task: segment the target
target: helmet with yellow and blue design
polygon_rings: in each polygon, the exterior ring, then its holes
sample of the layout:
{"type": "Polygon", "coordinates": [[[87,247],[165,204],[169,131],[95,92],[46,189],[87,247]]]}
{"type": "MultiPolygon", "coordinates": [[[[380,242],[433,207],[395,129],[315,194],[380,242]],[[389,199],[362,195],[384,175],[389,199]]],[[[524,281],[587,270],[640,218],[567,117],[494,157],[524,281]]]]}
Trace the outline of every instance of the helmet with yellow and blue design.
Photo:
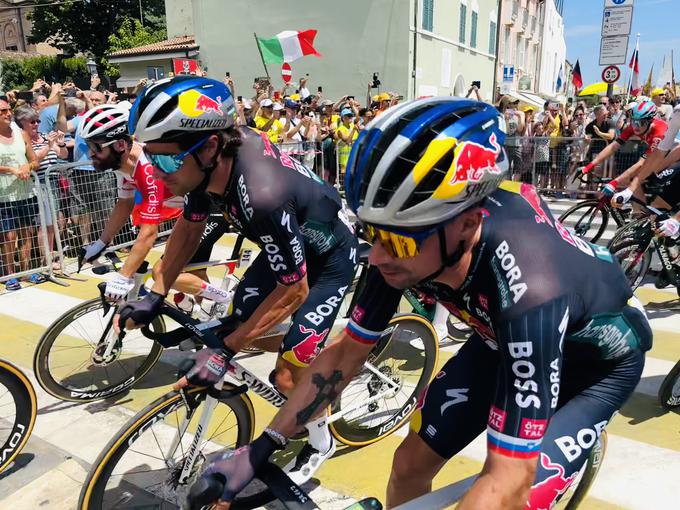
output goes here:
{"type": "Polygon", "coordinates": [[[496,190],[506,174],[508,164],[503,145],[505,140],[504,121],[497,109],[485,103],[466,99],[442,97],[411,101],[391,108],[369,124],[354,144],[348,163],[345,182],[348,203],[362,222],[400,229],[428,229],[444,223],[476,204],[496,190]]]}

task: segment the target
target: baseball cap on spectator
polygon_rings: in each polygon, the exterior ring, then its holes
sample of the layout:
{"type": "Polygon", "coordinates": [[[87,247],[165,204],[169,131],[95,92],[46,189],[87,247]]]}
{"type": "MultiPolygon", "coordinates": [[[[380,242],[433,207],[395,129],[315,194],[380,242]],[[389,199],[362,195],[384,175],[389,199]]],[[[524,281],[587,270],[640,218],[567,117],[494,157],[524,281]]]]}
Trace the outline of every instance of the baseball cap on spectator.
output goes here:
{"type": "Polygon", "coordinates": [[[666,90],[659,88],[654,88],[651,93],[651,97],[653,98],[660,95],[665,95],[666,90]]]}
{"type": "Polygon", "coordinates": [[[354,111],[348,108],[346,108],[341,111],[341,117],[350,116],[354,116],[354,111]]]}
{"type": "Polygon", "coordinates": [[[285,102],[285,106],[286,108],[297,109],[299,108],[300,104],[296,101],[292,99],[287,99],[285,102]]]}
{"type": "Polygon", "coordinates": [[[325,99],[318,104],[323,107],[327,106],[331,106],[334,104],[333,101],[326,99],[325,99]]]}
{"type": "Polygon", "coordinates": [[[533,106],[527,105],[529,106],[525,106],[520,110],[522,111],[526,113],[526,112],[531,111],[536,111],[536,108],[533,106]]]}
{"type": "Polygon", "coordinates": [[[275,111],[279,111],[284,109],[284,107],[281,103],[277,102],[276,101],[273,105],[273,110],[275,111]]]}
{"type": "Polygon", "coordinates": [[[387,93],[382,93],[378,95],[378,101],[389,101],[391,98],[389,94],[387,93]]]}
{"type": "Polygon", "coordinates": [[[273,103],[271,99],[267,98],[260,103],[260,107],[265,108],[273,107],[273,103]]]}

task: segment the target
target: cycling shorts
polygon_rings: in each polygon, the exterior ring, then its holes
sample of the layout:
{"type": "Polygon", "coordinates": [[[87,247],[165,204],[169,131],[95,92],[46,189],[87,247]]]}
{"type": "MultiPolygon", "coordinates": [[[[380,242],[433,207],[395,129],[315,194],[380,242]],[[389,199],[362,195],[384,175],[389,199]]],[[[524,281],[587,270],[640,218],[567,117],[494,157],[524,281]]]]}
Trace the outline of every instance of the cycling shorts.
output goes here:
{"type": "Polygon", "coordinates": [[[661,186],[661,190],[656,196],[662,199],[672,207],[680,203],[680,161],[670,167],[656,174],[651,175],[646,181],[654,186],[661,186]]]}
{"type": "MultiPolygon", "coordinates": [[[[542,441],[537,472],[527,508],[550,508],[576,478],[580,469],[586,461],[602,430],[630,396],[640,379],[644,364],[644,351],[636,349],[615,360],[570,361],[565,354],[557,409],[550,421],[542,441]]],[[[498,352],[488,347],[478,334],[473,334],[454,357],[447,362],[420,398],[419,407],[411,421],[411,428],[435,453],[446,459],[452,458],[486,429],[495,390],[499,358],[498,352]]]]}
{"type": "MultiPolygon", "coordinates": [[[[283,340],[280,350],[280,357],[298,367],[307,367],[319,353],[327,340],[345,294],[353,280],[357,258],[357,239],[349,236],[346,241],[322,255],[308,256],[307,261],[307,272],[309,291],[307,299],[292,316],[291,325],[283,340]]],[[[241,321],[246,321],[260,304],[277,286],[277,278],[272,269],[265,253],[261,252],[246,272],[236,291],[233,303],[234,317],[241,321]]]]}

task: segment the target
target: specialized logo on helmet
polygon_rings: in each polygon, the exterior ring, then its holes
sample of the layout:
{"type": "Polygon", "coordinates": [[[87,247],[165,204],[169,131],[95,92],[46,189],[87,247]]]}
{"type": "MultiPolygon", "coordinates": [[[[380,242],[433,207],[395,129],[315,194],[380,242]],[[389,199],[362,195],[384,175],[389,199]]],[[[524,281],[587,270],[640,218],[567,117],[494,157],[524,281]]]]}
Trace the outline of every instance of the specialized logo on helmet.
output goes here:
{"type": "Polygon", "coordinates": [[[222,99],[220,95],[213,98],[208,95],[192,89],[181,93],[178,98],[178,107],[183,114],[189,117],[199,117],[205,114],[213,113],[221,116],[225,115],[222,109],[222,99]]]}
{"type": "Polygon", "coordinates": [[[478,182],[484,177],[485,173],[501,174],[501,170],[496,164],[497,159],[501,152],[501,147],[498,143],[495,132],[489,138],[490,147],[485,146],[471,141],[466,141],[459,144],[455,149],[453,166],[455,170],[448,184],[454,184],[464,182],[478,182]]]}

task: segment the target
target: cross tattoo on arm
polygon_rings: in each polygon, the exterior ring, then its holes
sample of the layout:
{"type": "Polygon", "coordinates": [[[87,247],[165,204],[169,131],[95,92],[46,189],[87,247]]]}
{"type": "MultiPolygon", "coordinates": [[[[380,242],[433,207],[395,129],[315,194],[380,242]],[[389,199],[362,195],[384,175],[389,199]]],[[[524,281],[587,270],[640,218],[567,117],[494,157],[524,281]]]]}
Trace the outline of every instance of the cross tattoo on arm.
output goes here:
{"type": "Polygon", "coordinates": [[[343,376],[342,372],[338,370],[334,370],[330,377],[327,380],[322,374],[316,373],[312,375],[312,383],[317,386],[318,390],[314,400],[306,407],[297,413],[297,425],[303,425],[307,423],[322,405],[332,402],[338,395],[336,387],[342,380],[343,376]]]}

